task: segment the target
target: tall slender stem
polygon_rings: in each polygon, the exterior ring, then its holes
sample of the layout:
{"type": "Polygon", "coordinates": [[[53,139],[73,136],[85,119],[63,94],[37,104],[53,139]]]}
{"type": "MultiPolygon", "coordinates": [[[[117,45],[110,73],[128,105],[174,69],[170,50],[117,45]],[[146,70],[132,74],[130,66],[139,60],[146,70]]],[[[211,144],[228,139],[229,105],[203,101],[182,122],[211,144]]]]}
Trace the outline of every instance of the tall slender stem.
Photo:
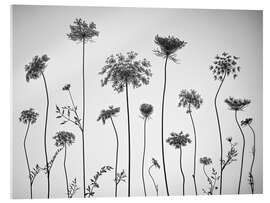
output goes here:
{"type": "Polygon", "coordinates": [[[193,165],[193,173],[192,175],[194,183],[195,193],[197,196],[197,192],[196,177],[196,161],[197,157],[196,159],[197,151],[197,139],[195,127],[191,111],[190,106],[189,104],[189,110],[190,120],[191,118],[194,134],[194,150],[193,165]]]}
{"type": "Polygon", "coordinates": [[[45,158],[46,164],[47,180],[47,198],[50,198],[50,173],[48,160],[47,147],[47,130],[48,116],[49,104],[49,100],[48,89],[45,77],[43,73],[43,71],[41,74],[44,82],[46,94],[46,99],[47,103],[46,108],[46,116],[45,120],[44,135],[44,142],[45,158]]]}
{"type": "Polygon", "coordinates": [[[243,165],[244,158],[245,144],[245,137],[241,127],[238,121],[237,116],[237,111],[235,111],[235,119],[238,126],[240,130],[242,137],[243,144],[242,151],[241,166],[240,171],[240,175],[238,187],[238,194],[240,194],[241,184],[242,177],[243,165]]]}
{"type": "Polygon", "coordinates": [[[129,105],[128,88],[128,84],[126,81],[126,100],[127,110],[128,126],[128,197],[130,197],[130,180],[131,178],[130,179],[131,173],[131,149],[130,132],[130,120],[129,109],[129,105]]]}
{"type": "Polygon", "coordinates": [[[144,195],[147,196],[145,184],[144,171],[145,158],[146,146],[146,124],[147,118],[144,118],[144,139],[143,150],[142,165],[142,170],[141,168],[142,172],[142,179],[143,183],[144,195]]]}
{"type": "Polygon", "coordinates": [[[217,92],[215,96],[214,103],[215,109],[217,120],[219,133],[220,145],[220,196],[222,193],[222,188],[223,172],[222,168],[223,152],[223,146],[222,139],[221,126],[220,122],[219,117],[217,106],[217,98],[220,91],[222,85],[226,77],[226,73],[225,72],[222,80],[220,84],[217,92]]]}
{"type": "Polygon", "coordinates": [[[86,191],[85,174],[85,150],[84,133],[84,129],[85,113],[85,63],[84,65],[85,57],[85,39],[83,39],[83,50],[82,57],[83,57],[82,61],[82,65],[83,85],[83,94],[82,92],[83,100],[83,105],[82,112],[83,110],[82,121],[82,143],[83,159],[83,186],[84,198],[86,195],[86,191]]]}
{"type": "Polygon", "coordinates": [[[165,182],[167,196],[169,196],[169,192],[167,178],[166,168],[165,161],[164,143],[164,113],[165,97],[166,91],[167,75],[167,64],[168,58],[167,56],[165,60],[164,71],[164,85],[163,89],[162,104],[161,121],[161,132],[162,154],[163,169],[165,182]]]}
{"type": "Polygon", "coordinates": [[[30,122],[28,122],[26,131],[24,139],[24,150],[27,164],[28,172],[30,187],[30,196],[32,200],[32,185],[31,176],[31,172],[30,167],[29,160],[26,148],[26,141],[30,125],[30,122]]]}
{"type": "Polygon", "coordinates": [[[158,186],[155,181],[151,173],[151,169],[154,165],[153,164],[149,167],[148,171],[149,175],[150,176],[156,191],[156,195],[158,196],[158,186]]]}
{"type": "Polygon", "coordinates": [[[115,162],[115,197],[117,197],[117,188],[118,184],[117,180],[118,166],[118,157],[119,143],[118,134],[112,118],[113,117],[110,117],[112,125],[114,129],[116,140],[116,153],[115,157],[116,155],[115,162]]]}
{"type": "Polygon", "coordinates": [[[66,187],[68,198],[70,197],[69,194],[69,187],[68,178],[66,166],[66,156],[67,150],[66,149],[66,145],[65,143],[64,150],[64,168],[66,183],[66,187]]]}
{"type": "Polygon", "coordinates": [[[182,148],[180,145],[180,151],[179,149],[180,153],[180,170],[182,175],[183,181],[183,187],[182,185],[183,191],[183,197],[185,194],[185,178],[182,166],[182,148]]]}
{"type": "MultiPolygon", "coordinates": [[[[250,170],[250,175],[252,175],[252,179],[253,179],[253,174],[252,174],[253,172],[253,167],[255,159],[256,147],[256,141],[255,132],[251,125],[249,123],[248,125],[250,128],[253,134],[253,141],[252,156],[253,156],[251,165],[250,170]]],[[[253,181],[253,184],[250,184],[251,188],[252,194],[254,194],[254,180],[251,181],[253,181]]]]}

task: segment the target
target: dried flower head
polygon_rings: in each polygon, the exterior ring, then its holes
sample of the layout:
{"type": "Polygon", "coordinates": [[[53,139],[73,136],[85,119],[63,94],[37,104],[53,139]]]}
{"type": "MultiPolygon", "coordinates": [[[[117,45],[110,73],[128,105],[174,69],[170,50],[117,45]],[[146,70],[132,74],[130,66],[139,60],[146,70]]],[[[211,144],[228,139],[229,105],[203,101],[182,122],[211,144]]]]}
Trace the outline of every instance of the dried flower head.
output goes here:
{"type": "Polygon", "coordinates": [[[212,71],[215,80],[221,80],[226,76],[230,76],[228,75],[232,74],[234,79],[235,79],[240,71],[240,66],[237,65],[237,61],[239,58],[240,57],[233,56],[225,52],[223,52],[220,57],[219,55],[216,56],[214,62],[213,60],[213,65],[210,66],[210,70],[212,71]]]}
{"type": "Polygon", "coordinates": [[[140,111],[143,117],[145,118],[149,118],[153,112],[153,106],[151,104],[147,104],[145,103],[140,106],[140,111]]]}
{"type": "Polygon", "coordinates": [[[183,48],[187,43],[187,42],[179,40],[177,37],[171,36],[165,37],[161,37],[158,35],[156,35],[155,38],[154,42],[159,46],[159,49],[157,49],[153,50],[153,51],[155,55],[160,57],[167,58],[167,57],[171,60],[175,62],[177,62],[176,56],[175,52],[178,50],[183,48]]]}
{"type": "Polygon", "coordinates": [[[207,157],[203,157],[201,158],[200,159],[200,163],[204,165],[208,165],[212,164],[212,162],[211,158],[207,157]]]}
{"type": "Polygon", "coordinates": [[[225,99],[225,103],[228,104],[228,105],[230,109],[230,110],[239,111],[243,110],[245,107],[251,103],[251,100],[245,99],[236,99],[232,97],[228,97],[230,98],[225,99]]]}
{"type": "Polygon", "coordinates": [[[166,141],[169,145],[173,146],[177,149],[181,147],[181,146],[185,146],[189,143],[191,143],[191,139],[189,138],[189,134],[185,134],[182,131],[179,133],[172,132],[170,135],[171,135],[166,141]]]}
{"type": "Polygon", "coordinates": [[[87,21],[80,19],[82,18],[76,18],[72,26],[71,24],[70,27],[71,32],[68,35],[67,33],[68,38],[74,41],[84,42],[91,41],[93,37],[98,36],[99,34],[99,33],[96,29],[96,24],[92,22],[90,23],[85,22],[87,21]]]}
{"type": "Polygon", "coordinates": [[[241,126],[246,126],[251,124],[253,120],[252,118],[246,118],[246,119],[241,121],[241,126]]]}
{"type": "Polygon", "coordinates": [[[160,166],[158,162],[155,158],[152,158],[152,162],[153,166],[154,166],[159,169],[160,169],[160,166]]]}
{"type": "Polygon", "coordinates": [[[25,65],[26,77],[26,81],[29,82],[31,78],[32,79],[38,79],[40,76],[44,71],[47,66],[47,62],[49,61],[49,57],[45,54],[40,57],[39,56],[35,56],[29,64],[25,65]]]}
{"type": "Polygon", "coordinates": [[[195,90],[191,89],[190,91],[184,89],[183,91],[182,89],[179,95],[179,100],[178,107],[181,107],[188,108],[188,112],[187,113],[192,109],[189,108],[193,107],[198,110],[203,102],[203,100],[200,95],[195,90]]]}
{"type": "Polygon", "coordinates": [[[69,84],[65,84],[67,85],[63,85],[65,86],[61,89],[64,91],[69,91],[71,87],[71,85],[69,84]]]}
{"type": "Polygon", "coordinates": [[[226,140],[231,143],[232,141],[232,137],[227,137],[226,140]]]}
{"type": "Polygon", "coordinates": [[[37,118],[40,115],[36,112],[35,112],[33,108],[28,109],[30,110],[23,110],[21,113],[20,118],[19,116],[19,121],[25,123],[23,124],[31,123],[29,124],[34,124],[36,122],[37,118]]]}
{"type": "Polygon", "coordinates": [[[114,55],[109,56],[106,61],[106,64],[99,73],[101,75],[105,74],[105,78],[101,80],[102,86],[106,86],[111,81],[113,89],[119,93],[123,91],[125,86],[131,84],[133,88],[137,88],[143,85],[148,85],[150,78],[152,75],[151,70],[148,68],[152,66],[149,61],[145,59],[141,60],[136,60],[138,54],[132,51],[127,53],[125,57],[122,53],[114,55]]]}
{"type": "Polygon", "coordinates": [[[64,147],[66,145],[70,146],[71,145],[75,142],[75,135],[73,133],[65,131],[61,131],[57,132],[55,136],[52,138],[55,139],[55,145],[58,147],[64,147]]]}
{"type": "Polygon", "coordinates": [[[120,112],[120,107],[114,108],[113,106],[109,106],[109,108],[105,110],[105,109],[102,110],[97,120],[98,121],[100,121],[101,120],[104,125],[106,121],[106,120],[112,117],[116,116],[116,114],[120,112]]]}

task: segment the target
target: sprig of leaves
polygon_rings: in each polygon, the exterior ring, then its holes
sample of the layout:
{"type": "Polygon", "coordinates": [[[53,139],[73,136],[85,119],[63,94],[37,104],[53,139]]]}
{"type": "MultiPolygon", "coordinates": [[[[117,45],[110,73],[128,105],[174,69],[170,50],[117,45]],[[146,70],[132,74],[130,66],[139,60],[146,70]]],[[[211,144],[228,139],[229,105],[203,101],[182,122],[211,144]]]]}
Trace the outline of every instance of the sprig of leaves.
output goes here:
{"type": "Polygon", "coordinates": [[[117,173],[116,178],[114,181],[115,181],[117,185],[122,181],[123,182],[125,182],[125,178],[127,177],[125,171],[123,170],[119,173],[117,173]]]}
{"type": "Polygon", "coordinates": [[[211,170],[211,174],[210,178],[208,175],[207,178],[207,179],[209,186],[207,190],[203,189],[202,189],[205,194],[209,195],[213,195],[215,190],[219,189],[218,188],[216,185],[216,183],[219,179],[221,177],[217,175],[217,171],[213,168],[211,170]]]}
{"type": "Polygon", "coordinates": [[[33,184],[36,177],[42,170],[42,169],[37,163],[36,165],[30,172],[30,178],[31,186],[33,184]]]}
{"type": "Polygon", "coordinates": [[[60,107],[56,105],[56,112],[57,114],[56,118],[58,119],[62,119],[62,122],[59,124],[63,125],[67,123],[68,122],[70,122],[76,125],[80,128],[81,128],[81,120],[78,116],[77,111],[77,106],[73,107],[69,106],[66,106],[60,107]]]}
{"type": "Polygon", "coordinates": [[[225,160],[222,160],[222,170],[224,170],[226,166],[230,165],[232,162],[237,161],[236,156],[237,158],[238,152],[236,148],[237,143],[233,143],[232,141],[232,137],[228,137],[226,140],[228,141],[230,145],[230,149],[227,153],[226,158],[225,160]]]}
{"type": "Polygon", "coordinates": [[[68,191],[68,198],[71,198],[75,195],[76,191],[80,190],[79,189],[78,185],[77,187],[77,182],[76,178],[74,178],[69,186],[68,191]]]}

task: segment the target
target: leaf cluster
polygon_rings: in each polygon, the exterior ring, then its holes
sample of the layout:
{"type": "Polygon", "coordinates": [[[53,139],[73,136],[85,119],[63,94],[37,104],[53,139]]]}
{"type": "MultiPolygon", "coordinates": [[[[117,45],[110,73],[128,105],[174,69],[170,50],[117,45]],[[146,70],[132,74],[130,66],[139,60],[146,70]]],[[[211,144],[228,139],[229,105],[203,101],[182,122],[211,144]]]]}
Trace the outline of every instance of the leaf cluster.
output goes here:
{"type": "Polygon", "coordinates": [[[233,162],[238,160],[236,158],[238,154],[237,148],[236,150],[237,143],[233,143],[232,141],[232,137],[229,137],[226,139],[230,145],[230,149],[227,153],[226,158],[225,160],[222,160],[222,170],[224,170],[226,166],[230,165],[233,162]]]}
{"type": "Polygon", "coordinates": [[[120,171],[122,172],[116,174],[116,179],[113,181],[115,181],[117,185],[121,182],[125,182],[127,180],[125,180],[127,176],[124,170],[120,171]]]}
{"type": "Polygon", "coordinates": [[[68,198],[72,198],[79,189],[79,187],[78,187],[76,178],[74,178],[69,186],[68,191],[68,198]]]}
{"type": "Polygon", "coordinates": [[[246,118],[246,119],[241,121],[241,126],[246,126],[251,125],[251,124],[253,120],[252,118],[246,118]]]}
{"type": "Polygon", "coordinates": [[[61,123],[59,124],[63,125],[67,123],[68,122],[70,122],[76,125],[80,128],[81,128],[81,120],[78,116],[77,111],[77,106],[73,107],[69,106],[66,106],[60,107],[56,105],[56,113],[59,114],[55,117],[58,119],[63,119],[61,123]]]}

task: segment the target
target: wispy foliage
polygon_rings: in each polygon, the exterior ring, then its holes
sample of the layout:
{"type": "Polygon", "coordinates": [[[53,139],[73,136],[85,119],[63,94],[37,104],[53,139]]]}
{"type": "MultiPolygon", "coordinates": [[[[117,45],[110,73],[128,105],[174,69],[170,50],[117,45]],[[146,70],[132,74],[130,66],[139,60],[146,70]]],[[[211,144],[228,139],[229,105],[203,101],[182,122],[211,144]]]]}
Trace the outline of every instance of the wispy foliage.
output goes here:
{"type": "Polygon", "coordinates": [[[79,188],[77,184],[77,180],[78,179],[74,178],[69,186],[68,193],[68,198],[72,198],[79,189],[79,188]]]}
{"type": "Polygon", "coordinates": [[[47,62],[48,62],[50,58],[45,54],[40,57],[39,56],[35,56],[29,64],[25,65],[26,77],[26,81],[29,82],[31,78],[32,79],[38,79],[44,71],[47,66],[47,62]]]}
{"type": "Polygon", "coordinates": [[[106,64],[99,73],[101,75],[105,75],[104,79],[100,80],[103,87],[109,83],[113,83],[112,84],[113,89],[119,93],[123,91],[126,85],[132,85],[134,89],[144,85],[149,85],[149,80],[152,75],[150,68],[151,66],[150,62],[145,58],[141,60],[136,60],[138,54],[132,51],[131,52],[127,52],[126,56],[121,53],[114,55],[109,56],[105,62],[106,64]]]}
{"type": "Polygon", "coordinates": [[[99,116],[98,117],[97,121],[100,121],[101,120],[104,125],[106,121],[106,120],[112,117],[115,117],[120,111],[120,107],[118,107],[114,108],[111,104],[108,109],[104,109],[101,111],[99,116]]]}
{"type": "Polygon", "coordinates": [[[230,110],[239,111],[245,110],[243,109],[248,106],[251,102],[251,100],[247,99],[236,99],[232,97],[228,97],[230,98],[225,99],[225,103],[229,106],[230,110]]]}
{"type": "Polygon", "coordinates": [[[246,118],[246,119],[241,121],[241,126],[246,126],[251,125],[251,124],[253,120],[252,118],[246,118]]]}
{"type": "Polygon", "coordinates": [[[52,138],[55,139],[55,145],[58,147],[63,147],[67,145],[69,146],[73,144],[75,141],[75,135],[73,133],[65,131],[61,131],[57,132],[55,136],[52,138]]]}
{"type": "Polygon", "coordinates": [[[158,162],[155,158],[152,158],[151,162],[152,162],[149,168],[148,169],[148,173],[153,183],[154,187],[156,191],[157,197],[158,195],[159,190],[158,185],[155,180],[152,174],[151,173],[151,169],[154,167],[158,169],[160,169],[160,166],[158,162]]]}
{"type": "Polygon", "coordinates": [[[40,115],[36,112],[35,112],[33,108],[28,109],[30,110],[23,110],[21,113],[20,118],[19,116],[19,121],[25,123],[23,124],[31,123],[29,124],[33,124],[37,121],[37,117],[40,115]]]}
{"type": "Polygon", "coordinates": [[[176,56],[175,52],[178,50],[183,48],[187,43],[188,42],[182,41],[176,37],[172,36],[165,37],[161,37],[158,35],[156,35],[155,38],[154,42],[159,46],[159,49],[157,49],[153,50],[153,51],[155,55],[163,58],[167,58],[173,61],[173,62],[177,62],[176,56]]]}
{"type": "Polygon", "coordinates": [[[173,146],[177,149],[181,147],[181,146],[185,146],[189,143],[191,143],[191,139],[189,138],[189,134],[185,134],[182,131],[179,133],[172,132],[170,135],[171,135],[166,141],[169,145],[173,146]]]}
{"type": "Polygon", "coordinates": [[[154,109],[152,105],[150,104],[143,103],[144,104],[141,104],[140,109],[141,115],[144,116],[142,117],[146,119],[150,118],[151,114],[152,115],[154,109]]]}
{"type": "Polygon", "coordinates": [[[195,109],[199,109],[203,102],[203,99],[202,99],[200,94],[199,94],[194,90],[193,89],[189,90],[190,91],[184,89],[183,91],[182,89],[179,95],[179,100],[178,107],[188,108],[187,109],[187,113],[191,112],[191,107],[194,107],[195,109]]]}
{"type": "Polygon", "coordinates": [[[224,160],[222,160],[222,170],[224,170],[226,166],[230,165],[233,162],[237,161],[236,157],[238,156],[238,152],[236,148],[237,144],[238,143],[233,143],[232,141],[232,137],[229,137],[226,139],[230,146],[230,150],[227,152],[226,159],[224,160]]]}
{"type": "Polygon", "coordinates": [[[92,38],[99,35],[99,33],[96,29],[96,24],[93,22],[88,23],[80,18],[76,18],[72,25],[70,25],[70,33],[67,34],[67,36],[70,40],[75,41],[81,42],[86,41],[84,42],[91,41],[92,41],[92,38]]]}
{"type": "Polygon", "coordinates": [[[213,60],[213,65],[210,65],[210,71],[213,73],[215,81],[216,80],[221,80],[226,76],[230,76],[228,75],[232,74],[234,79],[238,76],[238,72],[239,73],[241,68],[237,65],[237,61],[239,58],[240,57],[233,56],[228,53],[224,52],[220,55],[218,55],[216,56],[214,62],[213,60]]]}
{"type": "Polygon", "coordinates": [[[100,188],[100,184],[99,186],[98,181],[99,177],[108,172],[114,169],[110,166],[102,166],[100,170],[96,172],[96,174],[92,177],[94,178],[90,179],[90,184],[87,186],[85,195],[87,196],[85,197],[92,197],[96,194],[95,193],[94,189],[96,188],[100,188]]]}
{"type": "Polygon", "coordinates": [[[30,172],[30,178],[31,184],[33,184],[35,179],[37,176],[42,170],[42,169],[37,163],[36,165],[30,172]]]}
{"type": "Polygon", "coordinates": [[[127,178],[125,171],[123,170],[119,173],[117,173],[116,178],[114,181],[115,181],[117,185],[121,182],[126,182],[126,176],[127,178]]]}

